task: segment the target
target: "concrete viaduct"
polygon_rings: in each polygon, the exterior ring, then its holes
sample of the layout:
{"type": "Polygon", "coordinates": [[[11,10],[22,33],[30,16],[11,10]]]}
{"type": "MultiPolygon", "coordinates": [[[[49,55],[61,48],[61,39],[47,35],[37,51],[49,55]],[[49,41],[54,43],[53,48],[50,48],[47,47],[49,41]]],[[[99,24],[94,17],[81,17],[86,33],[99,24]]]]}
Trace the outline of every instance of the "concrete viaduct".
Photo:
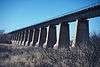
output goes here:
{"type": "Polygon", "coordinates": [[[69,27],[69,23],[77,20],[77,24],[76,39],[75,41],[76,45],[80,45],[78,44],[84,41],[88,41],[89,39],[89,21],[88,19],[96,17],[99,17],[100,15],[100,4],[97,4],[97,5],[83,9],[79,11],[69,14],[59,17],[43,22],[38,24],[27,27],[7,33],[11,35],[11,41],[16,44],[19,45],[32,46],[48,48],[54,48],[54,45],[57,44],[58,44],[57,48],[66,48],[70,46],[70,40],[69,27]],[[56,25],[59,25],[60,23],[60,28],[59,39],[57,39],[57,36],[56,25]]]}

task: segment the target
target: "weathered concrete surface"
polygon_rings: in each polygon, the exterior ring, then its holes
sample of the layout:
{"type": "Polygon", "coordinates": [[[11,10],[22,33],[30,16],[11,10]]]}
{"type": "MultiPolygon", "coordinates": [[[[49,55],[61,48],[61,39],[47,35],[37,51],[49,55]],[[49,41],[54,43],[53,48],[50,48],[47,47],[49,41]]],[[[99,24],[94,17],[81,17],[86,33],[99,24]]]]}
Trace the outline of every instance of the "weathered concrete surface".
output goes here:
{"type": "Polygon", "coordinates": [[[35,46],[38,41],[39,33],[39,29],[34,29],[34,33],[32,46],[35,46]]]}
{"type": "Polygon", "coordinates": [[[26,34],[26,30],[22,30],[23,32],[23,36],[21,45],[24,45],[26,34]]]}
{"type": "Polygon", "coordinates": [[[70,33],[69,28],[69,24],[67,22],[63,22],[62,24],[61,22],[60,31],[60,32],[58,44],[58,48],[69,48],[70,44],[70,38],[69,31],[70,33]]]}
{"type": "Polygon", "coordinates": [[[28,29],[26,29],[25,32],[25,38],[23,46],[24,45],[25,46],[28,36],[29,32],[28,34],[28,29]]]}
{"type": "Polygon", "coordinates": [[[34,32],[33,29],[30,29],[29,38],[27,46],[30,46],[31,40],[32,42],[33,32],[34,32]]]}
{"type": "Polygon", "coordinates": [[[47,28],[43,27],[42,29],[41,27],[40,33],[40,37],[38,45],[39,43],[39,47],[43,47],[43,45],[46,41],[47,32],[47,28]]]}
{"type": "Polygon", "coordinates": [[[78,45],[78,47],[81,42],[85,42],[89,40],[89,21],[86,19],[79,19],[77,23],[77,27],[76,38],[76,45],[78,45]]]}
{"type": "Polygon", "coordinates": [[[21,37],[19,42],[19,46],[20,44],[21,46],[24,39],[24,31],[21,31],[21,37]]]}
{"type": "Polygon", "coordinates": [[[18,32],[18,36],[16,37],[18,37],[17,44],[18,46],[21,39],[21,32],[18,32]]]}
{"type": "Polygon", "coordinates": [[[49,27],[48,36],[46,48],[53,48],[53,47],[56,43],[57,39],[56,30],[56,26],[54,25],[50,25],[49,27]]]}
{"type": "Polygon", "coordinates": [[[30,30],[28,29],[27,33],[28,31],[27,39],[25,45],[25,46],[29,46],[28,45],[30,34],[30,30]]]}

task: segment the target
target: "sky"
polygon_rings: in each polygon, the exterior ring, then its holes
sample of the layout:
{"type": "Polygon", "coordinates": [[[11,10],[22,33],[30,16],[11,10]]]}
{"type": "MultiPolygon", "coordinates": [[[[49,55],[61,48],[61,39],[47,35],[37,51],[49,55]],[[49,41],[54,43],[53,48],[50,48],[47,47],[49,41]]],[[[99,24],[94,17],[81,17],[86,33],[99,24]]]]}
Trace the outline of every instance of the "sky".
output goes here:
{"type": "MultiPolygon", "coordinates": [[[[86,6],[96,3],[100,2],[100,0],[0,0],[0,30],[5,30],[5,32],[9,32],[22,28],[32,25],[40,23],[46,20],[51,19],[55,17],[62,16],[64,14],[65,14],[75,11],[79,10],[86,7],[86,6]]],[[[96,32],[96,33],[100,33],[100,17],[96,17],[96,18],[89,19],[89,24],[90,22],[89,27],[91,29],[89,29],[91,33],[96,32]]],[[[70,32],[71,38],[75,35],[76,23],[74,22],[72,23],[70,23],[70,32]]]]}

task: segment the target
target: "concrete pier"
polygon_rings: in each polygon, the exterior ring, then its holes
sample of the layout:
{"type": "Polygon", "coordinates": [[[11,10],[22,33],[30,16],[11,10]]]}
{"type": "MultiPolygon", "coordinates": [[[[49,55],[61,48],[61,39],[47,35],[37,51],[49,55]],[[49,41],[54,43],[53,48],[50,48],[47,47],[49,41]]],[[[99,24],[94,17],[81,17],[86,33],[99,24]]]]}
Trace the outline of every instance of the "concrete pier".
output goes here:
{"type": "Polygon", "coordinates": [[[30,34],[30,30],[28,28],[27,33],[27,38],[25,44],[25,46],[27,46],[29,41],[30,34]]]}
{"type": "Polygon", "coordinates": [[[24,45],[25,41],[26,34],[26,30],[23,30],[23,36],[21,45],[24,45]]]}
{"type": "Polygon", "coordinates": [[[77,23],[77,27],[76,36],[76,45],[78,45],[78,47],[81,42],[85,42],[89,40],[89,21],[86,19],[79,19],[77,23]]]}
{"type": "Polygon", "coordinates": [[[69,31],[70,33],[69,28],[69,24],[67,22],[63,22],[62,24],[61,22],[60,31],[58,44],[58,48],[68,48],[70,45],[70,38],[69,31]]]}
{"type": "Polygon", "coordinates": [[[25,30],[25,35],[24,46],[25,46],[27,41],[28,35],[28,29],[25,30]]]}
{"type": "Polygon", "coordinates": [[[18,35],[18,40],[17,44],[18,46],[21,39],[21,32],[19,30],[18,35]]]}
{"type": "Polygon", "coordinates": [[[22,37],[23,36],[22,33],[24,31],[20,31],[20,38],[18,44],[19,45],[21,45],[22,37]]]}
{"type": "Polygon", "coordinates": [[[56,32],[56,26],[54,25],[50,25],[49,27],[48,36],[46,48],[53,48],[53,47],[56,43],[57,39],[56,32]]]}
{"type": "Polygon", "coordinates": [[[34,29],[33,41],[32,46],[35,46],[38,41],[39,31],[39,29],[34,29]]]}
{"type": "Polygon", "coordinates": [[[46,41],[47,29],[48,28],[43,27],[42,29],[41,27],[40,33],[39,46],[39,47],[43,47],[43,45],[46,41]]]}
{"type": "Polygon", "coordinates": [[[33,29],[28,29],[30,30],[29,37],[28,41],[27,46],[30,46],[31,40],[32,42],[33,32],[34,32],[33,29]]]}
{"type": "Polygon", "coordinates": [[[15,35],[15,39],[14,42],[17,46],[17,44],[18,36],[17,38],[18,34],[16,31],[15,35]]]}
{"type": "Polygon", "coordinates": [[[11,40],[13,44],[14,42],[14,38],[15,40],[14,32],[11,36],[11,40]]]}
{"type": "Polygon", "coordinates": [[[34,39],[34,35],[35,29],[32,29],[33,33],[32,34],[32,40],[31,40],[29,45],[32,46],[33,44],[34,39]]]}

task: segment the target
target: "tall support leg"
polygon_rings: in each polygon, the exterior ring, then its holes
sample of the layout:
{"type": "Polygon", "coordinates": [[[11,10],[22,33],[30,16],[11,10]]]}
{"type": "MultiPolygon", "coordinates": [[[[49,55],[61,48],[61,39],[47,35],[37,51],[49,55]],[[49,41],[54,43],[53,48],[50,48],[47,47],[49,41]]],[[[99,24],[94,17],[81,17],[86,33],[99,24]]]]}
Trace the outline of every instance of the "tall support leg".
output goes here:
{"type": "Polygon", "coordinates": [[[53,48],[53,47],[55,44],[57,40],[56,31],[56,26],[54,25],[50,25],[49,27],[48,36],[46,48],[53,48]]]}
{"type": "Polygon", "coordinates": [[[29,46],[28,45],[30,34],[30,30],[28,28],[27,32],[27,36],[25,46],[29,46]]]}
{"type": "Polygon", "coordinates": [[[20,45],[22,40],[22,31],[20,31],[20,35],[18,45],[20,45]]]}
{"type": "Polygon", "coordinates": [[[16,36],[15,32],[13,35],[14,35],[13,44],[15,44],[16,36]]]}
{"type": "Polygon", "coordinates": [[[11,36],[11,42],[14,38],[14,35],[12,33],[11,36]]]}
{"type": "Polygon", "coordinates": [[[16,44],[18,45],[20,38],[20,32],[18,32],[17,37],[17,43],[16,44]]]}
{"type": "Polygon", "coordinates": [[[28,41],[30,41],[29,45],[32,46],[33,44],[34,39],[34,35],[35,29],[32,29],[31,34],[32,32],[32,39],[30,36],[30,40],[28,41]]]}
{"type": "Polygon", "coordinates": [[[33,29],[29,29],[29,31],[28,42],[27,44],[29,47],[32,40],[33,33],[33,29]]]}
{"type": "Polygon", "coordinates": [[[62,24],[61,22],[60,31],[58,44],[58,48],[69,48],[70,44],[70,40],[69,29],[69,24],[67,22],[63,22],[62,24]]]}
{"type": "Polygon", "coordinates": [[[41,27],[40,39],[39,43],[39,47],[43,47],[43,45],[46,41],[47,29],[48,28],[43,27],[42,29],[41,27]]]}
{"type": "Polygon", "coordinates": [[[22,45],[24,45],[26,37],[26,30],[23,30],[23,33],[24,37],[23,35],[22,45]]]}
{"type": "Polygon", "coordinates": [[[22,38],[23,34],[22,36],[22,31],[20,31],[20,37],[18,45],[21,45],[22,38]]]}
{"type": "Polygon", "coordinates": [[[14,32],[12,35],[12,44],[14,44],[14,32]]]}
{"type": "Polygon", "coordinates": [[[34,29],[34,34],[33,37],[34,35],[33,40],[32,46],[35,46],[38,41],[39,31],[39,29],[34,29]]]}
{"type": "Polygon", "coordinates": [[[43,47],[43,45],[46,41],[47,29],[48,28],[42,27],[44,28],[40,28],[39,37],[38,42],[37,43],[39,47],[43,47]]]}
{"type": "Polygon", "coordinates": [[[24,46],[26,46],[26,42],[28,37],[28,29],[25,30],[25,35],[24,46]]]}
{"type": "Polygon", "coordinates": [[[14,42],[17,46],[17,41],[18,37],[16,36],[18,36],[16,32],[15,35],[15,41],[14,42]]]}
{"type": "Polygon", "coordinates": [[[19,43],[19,45],[22,45],[24,41],[24,39],[25,33],[23,32],[26,32],[22,30],[21,33],[21,39],[19,43]]]}
{"type": "Polygon", "coordinates": [[[89,40],[89,26],[88,22],[90,22],[86,19],[79,19],[77,23],[77,27],[76,36],[76,45],[78,45],[78,47],[81,42],[85,42],[89,40]]]}
{"type": "Polygon", "coordinates": [[[38,40],[35,45],[35,47],[39,47],[39,42],[40,38],[41,28],[39,28],[38,40]]]}
{"type": "Polygon", "coordinates": [[[14,38],[13,42],[15,45],[16,36],[15,32],[14,34],[14,38]]]}

